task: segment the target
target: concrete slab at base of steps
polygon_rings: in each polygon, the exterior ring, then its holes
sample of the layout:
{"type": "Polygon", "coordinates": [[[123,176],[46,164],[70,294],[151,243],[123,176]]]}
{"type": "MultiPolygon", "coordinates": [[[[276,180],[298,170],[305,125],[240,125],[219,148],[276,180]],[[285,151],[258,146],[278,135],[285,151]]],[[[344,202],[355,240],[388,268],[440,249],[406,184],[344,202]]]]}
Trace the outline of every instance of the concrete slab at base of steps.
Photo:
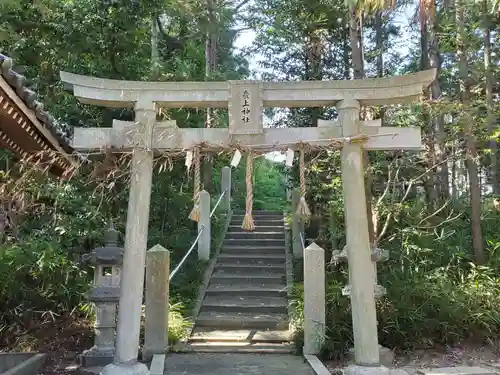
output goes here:
{"type": "Polygon", "coordinates": [[[195,322],[195,327],[211,327],[221,329],[257,329],[261,330],[265,329],[276,330],[287,330],[289,327],[288,314],[274,314],[252,313],[237,313],[201,312],[195,322]]]}
{"type": "Polygon", "coordinates": [[[215,329],[203,327],[195,327],[189,340],[192,342],[229,342],[264,343],[282,343],[291,342],[293,339],[293,333],[289,330],[251,330],[247,329],[237,330],[229,330],[215,329]]]}
{"type": "Polygon", "coordinates": [[[239,312],[258,313],[264,311],[267,313],[278,314],[287,314],[288,303],[285,297],[237,296],[207,296],[203,301],[200,311],[234,312],[239,312]]]}
{"type": "Polygon", "coordinates": [[[294,344],[284,343],[254,343],[242,342],[238,343],[216,342],[205,343],[199,342],[189,342],[187,346],[180,350],[180,352],[187,353],[191,352],[206,353],[242,353],[265,354],[290,354],[294,352],[295,348],[294,344]]]}
{"type": "Polygon", "coordinates": [[[497,372],[485,368],[474,366],[458,366],[456,367],[448,367],[421,369],[417,370],[417,374],[424,375],[493,375],[497,372]]]}
{"type": "Polygon", "coordinates": [[[315,373],[311,367],[306,363],[302,357],[289,354],[276,355],[272,354],[234,353],[205,353],[194,352],[190,353],[172,353],[167,356],[165,371],[169,375],[278,375],[314,375],[315,373]]]}

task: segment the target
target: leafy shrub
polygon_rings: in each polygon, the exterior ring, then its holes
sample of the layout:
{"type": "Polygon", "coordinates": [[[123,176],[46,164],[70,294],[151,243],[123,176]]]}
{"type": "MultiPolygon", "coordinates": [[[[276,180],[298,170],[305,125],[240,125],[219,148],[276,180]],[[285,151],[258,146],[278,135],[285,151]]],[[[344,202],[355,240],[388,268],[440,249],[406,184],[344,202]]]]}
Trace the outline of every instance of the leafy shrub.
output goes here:
{"type": "Polygon", "coordinates": [[[70,259],[67,253],[55,242],[37,240],[33,241],[25,241],[14,244],[7,244],[0,246],[0,299],[2,303],[0,314],[0,342],[8,340],[14,331],[19,335],[19,327],[23,327],[25,331],[29,331],[33,323],[48,317],[56,317],[74,312],[76,308],[86,301],[85,294],[89,285],[89,279],[86,271],[76,262],[70,259]]]}
{"type": "MultiPolygon", "coordinates": [[[[497,338],[500,333],[500,234],[496,228],[499,217],[498,212],[485,210],[483,232],[487,243],[488,263],[483,266],[473,265],[470,237],[470,223],[465,213],[452,222],[432,228],[419,228],[415,223],[416,207],[408,207],[400,218],[404,225],[402,230],[395,228],[388,240],[380,246],[389,249],[391,259],[378,265],[378,280],[387,290],[388,294],[377,301],[377,314],[380,344],[390,348],[407,349],[430,347],[436,344],[454,344],[461,340],[474,340],[483,343],[497,338]]],[[[350,300],[341,294],[341,288],[348,282],[347,265],[329,266],[327,273],[327,303],[326,310],[327,336],[323,354],[327,357],[341,357],[352,344],[352,328],[350,300]]],[[[303,316],[303,289],[301,284],[295,287],[294,303],[296,324],[301,327],[303,316]]],[[[301,335],[299,331],[297,345],[302,348],[301,335]]]]}
{"type": "Polygon", "coordinates": [[[171,345],[186,338],[188,334],[188,330],[191,326],[191,324],[183,315],[184,307],[179,303],[175,304],[171,304],[169,308],[168,333],[169,344],[171,345]]]}

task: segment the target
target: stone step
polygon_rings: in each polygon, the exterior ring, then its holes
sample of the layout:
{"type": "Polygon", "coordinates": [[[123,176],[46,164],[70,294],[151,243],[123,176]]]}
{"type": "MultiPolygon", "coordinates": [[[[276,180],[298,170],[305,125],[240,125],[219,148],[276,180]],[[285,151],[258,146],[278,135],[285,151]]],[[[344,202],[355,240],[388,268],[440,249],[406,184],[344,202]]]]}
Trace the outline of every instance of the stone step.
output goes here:
{"type": "Polygon", "coordinates": [[[251,285],[245,287],[239,286],[217,285],[211,285],[207,288],[205,293],[206,297],[213,296],[225,297],[229,297],[233,295],[241,297],[245,296],[264,297],[287,297],[287,289],[284,285],[280,284],[268,284],[264,286],[251,285]]]}
{"type": "Polygon", "coordinates": [[[293,341],[293,335],[292,331],[286,330],[222,330],[205,327],[195,327],[189,340],[191,342],[236,342],[259,343],[283,343],[293,341]]]}
{"type": "Polygon", "coordinates": [[[195,325],[198,327],[213,327],[221,329],[270,329],[274,330],[287,329],[289,328],[288,314],[277,314],[267,313],[265,314],[261,312],[255,313],[232,313],[210,312],[201,312],[196,320],[195,325]]]}
{"type": "Polygon", "coordinates": [[[202,303],[201,311],[228,312],[241,312],[258,313],[264,311],[267,313],[280,314],[287,314],[287,310],[288,304],[286,298],[282,297],[266,297],[244,296],[229,296],[225,297],[215,296],[207,296],[202,303]]]}
{"type": "Polygon", "coordinates": [[[274,239],[278,239],[284,242],[285,238],[285,234],[284,230],[280,231],[275,231],[261,232],[257,230],[253,232],[230,232],[226,234],[226,239],[247,239],[252,240],[257,238],[274,239]]]}
{"type": "Polygon", "coordinates": [[[255,246],[284,246],[285,242],[284,238],[282,239],[269,239],[265,236],[261,236],[260,238],[258,237],[242,239],[238,239],[226,238],[223,243],[223,246],[250,246],[248,247],[255,246]]]}
{"type": "Polygon", "coordinates": [[[210,281],[209,286],[214,285],[227,285],[242,286],[242,287],[251,285],[264,286],[268,284],[277,285],[285,285],[286,279],[283,274],[264,274],[252,275],[236,274],[218,273],[213,275],[210,281]]]}
{"type": "Polygon", "coordinates": [[[188,352],[207,353],[242,353],[265,354],[288,354],[294,352],[294,345],[287,343],[282,344],[280,343],[256,343],[242,342],[238,343],[216,342],[205,343],[199,342],[189,342],[187,346],[179,350],[179,352],[190,353],[188,352]]]}
{"type": "MultiPolygon", "coordinates": [[[[256,231],[260,233],[277,232],[277,231],[284,232],[284,225],[283,223],[279,225],[274,225],[266,226],[262,225],[256,226],[255,232],[256,231]]],[[[241,223],[231,223],[231,224],[228,228],[228,234],[239,233],[255,233],[253,232],[246,231],[241,228],[241,223]]]]}
{"type": "MultiPolygon", "coordinates": [[[[252,212],[252,216],[256,215],[257,216],[279,216],[283,217],[283,212],[277,211],[257,210],[253,209],[252,212]]],[[[237,215],[241,216],[245,215],[245,210],[235,210],[233,213],[233,215],[237,215]]]]}
{"type": "MultiPolygon", "coordinates": [[[[283,217],[279,218],[268,217],[265,217],[261,218],[253,218],[256,229],[254,230],[258,230],[261,227],[265,227],[272,226],[278,228],[284,228],[284,221],[283,217]]],[[[230,224],[230,226],[237,226],[241,228],[241,226],[243,222],[243,216],[234,216],[233,214],[230,224]]]]}
{"type": "Polygon", "coordinates": [[[244,255],[252,255],[256,256],[265,255],[281,255],[286,256],[285,247],[261,246],[252,247],[244,246],[226,246],[221,249],[221,254],[244,255]]]}
{"type": "Polygon", "coordinates": [[[222,263],[217,263],[214,268],[214,272],[221,272],[235,274],[249,274],[256,275],[260,274],[277,273],[281,274],[285,272],[285,264],[274,265],[276,264],[270,265],[248,264],[222,263]]]}
{"type": "Polygon", "coordinates": [[[250,254],[236,254],[234,255],[230,253],[221,253],[218,257],[216,265],[228,264],[239,265],[245,265],[252,264],[264,266],[267,265],[284,265],[286,261],[286,257],[285,253],[276,255],[272,254],[263,255],[257,256],[250,254]]]}

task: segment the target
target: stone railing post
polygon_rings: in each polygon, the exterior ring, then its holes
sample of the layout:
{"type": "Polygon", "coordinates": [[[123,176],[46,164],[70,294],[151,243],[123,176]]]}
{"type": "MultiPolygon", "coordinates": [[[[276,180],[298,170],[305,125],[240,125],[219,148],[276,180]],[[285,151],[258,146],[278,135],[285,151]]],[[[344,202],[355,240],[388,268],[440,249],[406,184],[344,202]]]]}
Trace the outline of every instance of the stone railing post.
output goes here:
{"type": "Polygon", "coordinates": [[[210,256],[211,238],[211,232],[210,209],[210,194],[204,190],[199,193],[200,219],[198,222],[198,233],[203,227],[203,231],[198,241],[198,260],[209,260],[210,256]]]}
{"type": "MultiPolygon", "coordinates": [[[[355,359],[355,364],[363,366],[379,366],[379,351],[374,287],[374,269],[371,258],[371,249],[368,230],[368,222],[366,206],[363,160],[363,149],[361,143],[347,143],[341,151],[341,166],[345,211],[347,250],[352,316],[355,359]]],[[[344,137],[357,136],[360,132],[360,123],[359,119],[360,103],[355,100],[343,100],[337,104],[337,110],[344,137]]]]}
{"type": "Polygon", "coordinates": [[[169,287],[170,265],[170,252],[160,245],[156,245],[146,253],[146,278],[145,323],[145,342],[143,352],[143,358],[147,361],[151,360],[154,354],[165,354],[168,350],[168,325],[169,303],[169,287]]]}
{"type": "Polygon", "coordinates": [[[302,258],[303,254],[303,250],[301,241],[300,234],[304,232],[303,223],[299,216],[296,214],[297,209],[300,199],[300,193],[298,189],[294,189],[292,192],[292,242],[293,256],[296,258],[302,258]]]}
{"type": "Polygon", "coordinates": [[[89,300],[94,303],[96,315],[94,345],[91,349],[83,352],[81,359],[82,366],[86,368],[104,366],[112,363],[115,351],[115,346],[116,310],[119,299],[120,289],[121,267],[123,259],[123,248],[117,246],[118,232],[112,227],[107,230],[105,237],[105,246],[96,248],[89,254],[84,256],[84,261],[94,265],[94,284],[89,294],[89,300]]]}
{"type": "Polygon", "coordinates": [[[220,204],[221,204],[222,208],[226,212],[230,210],[231,204],[231,168],[227,166],[222,168],[221,173],[221,193],[225,191],[227,191],[226,192],[220,204]]]}
{"type": "Polygon", "coordinates": [[[319,354],[325,339],[325,316],[326,312],[325,279],[325,259],[324,250],[315,243],[313,243],[304,250],[304,342],[303,354],[314,355],[319,354]]]}

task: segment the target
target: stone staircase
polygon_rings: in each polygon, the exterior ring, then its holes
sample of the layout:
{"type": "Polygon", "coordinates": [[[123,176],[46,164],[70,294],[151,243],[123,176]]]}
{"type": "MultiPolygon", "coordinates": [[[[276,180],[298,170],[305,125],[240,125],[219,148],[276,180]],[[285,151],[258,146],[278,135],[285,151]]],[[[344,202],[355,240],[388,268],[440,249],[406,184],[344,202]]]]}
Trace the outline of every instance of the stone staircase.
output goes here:
{"type": "Polygon", "coordinates": [[[241,229],[244,213],[239,211],[234,213],[224,242],[215,264],[193,332],[188,343],[187,350],[205,352],[277,352],[282,353],[291,351],[287,295],[285,237],[283,213],[261,211],[252,212],[256,228],[254,232],[246,232],[241,229]]]}

